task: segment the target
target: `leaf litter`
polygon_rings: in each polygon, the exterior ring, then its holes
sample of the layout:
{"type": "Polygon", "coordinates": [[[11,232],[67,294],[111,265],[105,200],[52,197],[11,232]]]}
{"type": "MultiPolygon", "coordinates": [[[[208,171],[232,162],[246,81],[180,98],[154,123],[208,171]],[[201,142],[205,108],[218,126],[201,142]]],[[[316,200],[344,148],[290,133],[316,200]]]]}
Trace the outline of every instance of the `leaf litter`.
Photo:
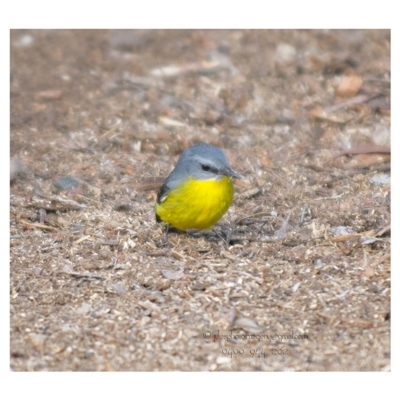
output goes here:
{"type": "Polygon", "coordinates": [[[29,45],[20,45],[28,33],[12,29],[11,33],[10,244],[11,368],[16,371],[197,370],[220,371],[386,371],[390,369],[390,34],[389,30],[155,31],[29,31],[29,45]],[[201,141],[220,146],[243,179],[235,183],[236,191],[233,205],[212,231],[194,234],[166,233],[155,221],[153,208],[158,188],[186,147],[201,141]]]}

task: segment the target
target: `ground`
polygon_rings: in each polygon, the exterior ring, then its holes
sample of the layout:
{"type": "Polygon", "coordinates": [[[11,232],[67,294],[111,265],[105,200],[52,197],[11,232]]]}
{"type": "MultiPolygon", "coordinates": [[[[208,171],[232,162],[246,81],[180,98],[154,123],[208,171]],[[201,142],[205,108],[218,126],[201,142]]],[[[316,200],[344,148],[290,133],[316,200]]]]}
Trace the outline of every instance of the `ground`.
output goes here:
{"type": "Polygon", "coordinates": [[[12,371],[166,371],[389,371],[390,363],[390,31],[386,30],[144,31],[15,30],[11,32],[10,235],[10,360],[12,371]],[[209,142],[225,150],[232,168],[244,177],[235,181],[234,204],[210,232],[165,233],[165,227],[155,221],[154,204],[158,189],[184,149],[198,142],[209,142]]]}

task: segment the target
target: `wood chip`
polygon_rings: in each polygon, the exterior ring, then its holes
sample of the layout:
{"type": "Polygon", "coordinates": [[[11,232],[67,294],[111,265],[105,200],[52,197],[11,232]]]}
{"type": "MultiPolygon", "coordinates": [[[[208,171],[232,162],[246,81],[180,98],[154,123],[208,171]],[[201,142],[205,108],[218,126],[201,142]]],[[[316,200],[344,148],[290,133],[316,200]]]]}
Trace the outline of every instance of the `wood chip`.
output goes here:
{"type": "Polygon", "coordinates": [[[58,229],[54,227],[46,225],[39,223],[29,223],[29,222],[22,219],[20,219],[19,222],[22,225],[27,228],[34,229],[36,228],[39,229],[51,231],[57,231],[58,229]]]}
{"type": "Polygon", "coordinates": [[[346,98],[355,96],[361,87],[363,83],[363,79],[361,77],[354,75],[350,76],[347,76],[343,78],[336,90],[336,94],[340,97],[346,97],[346,98]]]}
{"type": "Polygon", "coordinates": [[[184,275],[184,270],[182,269],[178,270],[166,269],[162,269],[161,271],[165,278],[172,280],[177,280],[181,279],[184,275]]]}
{"type": "Polygon", "coordinates": [[[265,331],[265,328],[260,326],[255,320],[250,318],[244,317],[240,317],[235,320],[233,325],[233,329],[242,329],[247,332],[254,334],[259,334],[265,331]]]}

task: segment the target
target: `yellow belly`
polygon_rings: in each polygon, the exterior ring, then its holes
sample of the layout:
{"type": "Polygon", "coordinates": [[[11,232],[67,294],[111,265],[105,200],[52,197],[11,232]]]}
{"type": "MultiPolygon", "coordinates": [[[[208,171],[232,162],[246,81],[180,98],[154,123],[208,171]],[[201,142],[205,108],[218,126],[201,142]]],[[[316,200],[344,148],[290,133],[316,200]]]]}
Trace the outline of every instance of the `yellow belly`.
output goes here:
{"type": "Polygon", "coordinates": [[[178,229],[184,231],[190,229],[197,229],[201,230],[211,228],[224,214],[232,203],[234,191],[233,185],[229,177],[225,176],[222,179],[201,181],[190,178],[187,182],[169,193],[166,199],[160,204],[156,203],[155,208],[156,213],[161,220],[178,229]]]}

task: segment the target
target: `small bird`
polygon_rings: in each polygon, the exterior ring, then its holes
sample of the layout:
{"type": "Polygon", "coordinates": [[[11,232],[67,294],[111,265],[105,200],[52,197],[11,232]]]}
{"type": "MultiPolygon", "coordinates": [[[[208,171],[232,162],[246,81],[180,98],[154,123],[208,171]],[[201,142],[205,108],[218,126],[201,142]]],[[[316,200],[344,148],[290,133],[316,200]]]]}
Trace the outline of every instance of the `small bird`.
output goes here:
{"type": "Polygon", "coordinates": [[[184,232],[192,229],[203,230],[211,228],[225,213],[232,203],[234,192],[234,187],[230,178],[242,178],[229,167],[228,161],[222,150],[210,144],[200,143],[186,149],[180,157],[175,167],[165,181],[158,193],[155,208],[156,220],[184,232]]]}

